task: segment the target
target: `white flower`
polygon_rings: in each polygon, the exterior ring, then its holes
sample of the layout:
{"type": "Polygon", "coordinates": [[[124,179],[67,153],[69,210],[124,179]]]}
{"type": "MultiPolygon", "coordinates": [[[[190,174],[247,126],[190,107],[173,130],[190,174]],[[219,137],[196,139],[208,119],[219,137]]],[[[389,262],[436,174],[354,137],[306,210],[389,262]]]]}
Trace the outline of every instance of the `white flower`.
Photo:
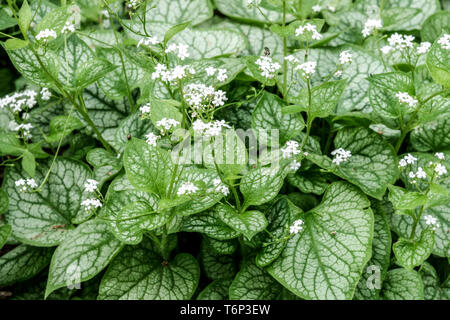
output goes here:
{"type": "Polygon", "coordinates": [[[339,70],[335,72],[334,76],[337,77],[341,77],[343,73],[341,72],[343,71],[339,70]]]}
{"type": "Polygon", "coordinates": [[[351,151],[347,151],[342,148],[340,148],[331,152],[331,155],[335,156],[333,157],[335,158],[331,161],[337,165],[340,165],[340,163],[345,162],[352,156],[351,153],[351,151]]]}
{"type": "Polygon", "coordinates": [[[440,152],[436,152],[438,153],[435,153],[435,156],[440,160],[444,160],[445,158],[445,157],[444,153],[440,152]]]}
{"type": "Polygon", "coordinates": [[[379,19],[368,19],[366,22],[362,31],[363,36],[366,37],[370,35],[374,30],[383,28],[382,27],[382,21],[379,19]]]}
{"type": "Polygon", "coordinates": [[[170,130],[173,127],[179,126],[180,122],[174,119],[162,118],[162,119],[156,122],[156,126],[159,127],[161,127],[166,130],[170,130]]]}
{"type": "Polygon", "coordinates": [[[212,122],[206,123],[199,119],[197,119],[193,124],[193,130],[197,133],[208,138],[210,137],[214,137],[220,135],[222,131],[222,128],[231,128],[230,126],[226,124],[224,120],[216,120],[212,122]]]}
{"type": "Polygon", "coordinates": [[[312,34],[311,38],[315,40],[319,40],[323,37],[322,36],[318,31],[316,26],[309,23],[307,23],[303,26],[299,26],[295,31],[295,35],[298,36],[303,35],[305,31],[311,32],[312,34]]]}
{"type": "Polygon", "coordinates": [[[349,51],[345,50],[347,51],[342,51],[340,54],[339,60],[342,65],[346,64],[346,63],[350,64],[352,61],[352,56],[349,51]]]}
{"type": "Polygon", "coordinates": [[[147,133],[149,134],[145,135],[146,141],[149,145],[156,147],[157,143],[157,140],[161,137],[159,136],[158,136],[153,133],[147,133]]]}
{"type": "Polygon", "coordinates": [[[152,78],[153,80],[158,79],[160,78],[163,72],[167,71],[167,69],[166,65],[159,63],[155,66],[155,70],[152,74],[152,78]]]}
{"type": "Polygon", "coordinates": [[[282,66],[278,63],[273,61],[270,57],[266,56],[260,56],[255,62],[258,66],[262,76],[268,79],[273,79],[276,74],[276,73],[281,67],[282,66]]]}
{"type": "Polygon", "coordinates": [[[166,48],[165,52],[167,53],[176,52],[177,57],[181,60],[183,60],[188,57],[189,57],[188,47],[189,46],[181,43],[178,44],[171,44],[166,48]]]}
{"type": "Polygon", "coordinates": [[[160,43],[160,40],[155,36],[151,36],[144,38],[140,39],[137,45],[137,47],[140,47],[141,45],[148,46],[152,45],[156,45],[160,43]]]}
{"type": "Polygon", "coordinates": [[[136,9],[138,6],[140,2],[140,0],[128,0],[127,7],[131,9],[136,9]]]}
{"type": "Polygon", "coordinates": [[[317,64],[315,61],[308,61],[306,62],[296,66],[294,70],[299,70],[303,71],[302,74],[303,77],[308,78],[313,74],[315,73],[317,64]]]}
{"type": "Polygon", "coordinates": [[[432,230],[436,230],[440,225],[438,223],[436,218],[430,215],[428,215],[424,216],[424,217],[426,225],[428,225],[432,227],[432,230]]]}
{"type": "Polygon", "coordinates": [[[86,192],[93,192],[97,189],[98,185],[98,182],[96,180],[92,179],[88,179],[84,186],[86,192]]]}
{"type": "Polygon", "coordinates": [[[222,183],[221,179],[217,178],[213,180],[213,184],[215,187],[215,191],[222,193],[225,197],[226,196],[229,194],[229,188],[222,183]]]}
{"type": "Polygon", "coordinates": [[[225,105],[223,104],[228,100],[224,91],[220,90],[215,90],[213,86],[208,86],[198,83],[193,84],[186,85],[185,95],[185,99],[192,108],[199,111],[206,111],[212,108],[225,105]]]}
{"type": "Polygon", "coordinates": [[[395,94],[397,98],[400,103],[404,103],[408,105],[409,107],[413,108],[417,105],[418,101],[412,97],[406,92],[399,92],[395,94]]]}
{"type": "Polygon", "coordinates": [[[416,158],[412,155],[408,153],[403,159],[409,164],[414,164],[417,160],[417,158],[416,158]]]}
{"type": "Polygon", "coordinates": [[[435,171],[438,175],[439,176],[447,174],[447,170],[445,166],[441,164],[437,163],[439,164],[436,164],[435,171]]]}
{"type": "Polygon", "coordinates": [[[189,182],[184,182],[179,188],[177,192],[177,195],[189,195],[194,193],[198,191],[198,187],[196,187],[193,183],[189,182]]]}
{"type": "Polygon", "coordinates": [[[31,189],[35,188],[39,187],[38,186],[35,180],[31,178],[29,179],[20,179],[16,181],[15,182],[15,186],[21,188],[19,189],[21,192],[25,192],[31,189]]]}
{"type": "Polygon", "coordinates": [[[36,39],[39,40],[43,39],[44,42],[46,42],[50,39],[48,38],[56,38],[57,36],[56,32],[54,30],[50,29],[46,29],[41,31],[36,35],[36,39]]]}
{"type": "Polygon", "coordinates": [[[420,167],[418,167],[418,169],[416,173],[416,177],[420,179],[425,179],[427,176],[424,170],[420,167]]]}
{"type": "Polygon", "coordinates": [[[83,201],[82,200],[81,206],[85,207],[85,211],[90,211],[90,210],[102,207],[102,204],[100,200],[95,198],[89,198],[91,199],[87,199],[83,201]]]}
{"type": "Polygon", "coordinates": [[[301,167],[301,163],[296,161],[297,160],[295,160],[291,162],[289,166],[289,169],[293,170],[291,171],[296,171],[301,167]]]}
{"type": "Polygon", "coordinates": [[[445,34],[438,40],[438,44],[440,44],[442,48],[446,50],[450,50],[450,36],[449,34],[445,34]]]}
{"type": "Polygon", "coordinates": [[[45,101],[48,101],[51,97],[52,94],[51,93],[48,88],[45,88],[45,87],[40,91],[41,97],[41,99],[45,101]]]}
{"type": "Polygon", "coordinates": [[[406,167],[407,165],[407,163],[405,159],[401,159],[399,162],[399,167],[406,167]]]}
{"type": "Polygon", "coordinates": [[[38,93],[33,90],[25,90],[21,92],[16,92],[10,95],[5,96],[4,98],[0,99],[0,109],[9,106],[13,113],[22,111],[24,109],[30,109],[34,107],[37,103],[36,97],[38,93]]]}
{"type": "Polygon", "coordinates": [[[287,55],[289,56],[284,57],[284,61],[285,60],[293,64],[298,64],[299,62],[299,61],[296,57],[292,55],[287,55]]]}
{"type": "Polygon", "coordinates": [[[292,226],[290,226],[289,230],[290,234],[296,234],[302,231],[303,227],[302,225],[304,224],[303,220],[299,219],[295,221],[294,221],[292,226]]]}
{"type": "Polygon", "coordinates": [[[61,33],[71,33],[75,32],[75,24],[72,23],[72,21],[67,20],[61,31],[61,33]]]}
{"type": "Polygon", "coordinates": [[[328,10],[332,12],[335,12],[336,11],[335,7],[331,5],[327,5],[328,10]]]}
{"type": "Polygon", "coordinates": [[[150,103],[146,103],[148,104],[145,104],[139,108],[139,109],[141,113],[141,115],[146,117],[150,115],[151,110],[150,105],[150,103]]]}
{"type": "Polygon", "coordinates": [[[406,48],[412,48],[413,46],[413,41],[415,37],[410,35],[403,35],[396,33],[392,34],[388,39],[389,46],[390,45],[393,49],[402,50],[406,48]]]}
{"type": "Polygon", "coordinates": [[[225,81],[228,77],[227,73],[226,75],[227,70],[225,69],[218,69],[217,72],[218,70],[217,80],[221,81],[221,82],[225,81]]]}
{"type": "Polygon", "coordinates": [[[429,42],[422,42],[417,49],[418,54],[422,54],[427,53],[431,46],[431,43],[429,42]]]}
{"type": "Polygon", "coordinates": [[[293,156],[293,155],[297,155],[300,153],[299,144],[297,141],[291,140],[286,142],[286,146],[285,147],[281,149],[282,154],[282,158],[289,158],[293,156]]]}
{"type": "Polygon", "coordinates": [[[322,8],[321,7],[320,5],[314,5],[312,8],[313,12],[320,12],[322,8]]]}
{"type": "Polygon", "coordinates": [[[206,68],[205,69],[205,70],[208,76],[211,76],[215,74],[216,70],[217,69],[211,66],[206,68]]]}

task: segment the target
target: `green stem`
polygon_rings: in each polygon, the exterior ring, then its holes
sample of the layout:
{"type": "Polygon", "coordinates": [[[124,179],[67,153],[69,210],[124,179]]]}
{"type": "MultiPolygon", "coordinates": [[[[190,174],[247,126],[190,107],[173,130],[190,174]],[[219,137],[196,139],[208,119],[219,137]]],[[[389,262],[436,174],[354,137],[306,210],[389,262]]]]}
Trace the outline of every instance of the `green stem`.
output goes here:
{"type": "MultiPolygon", "coordinates": [[[[283,95],[286,100],[287,92],[287,62],[285,58],[287,54],[287,38],[284,34],[283,39],[283,88],[283,95]]],[[[286,22],[286,0],[283,0],[283,16],[282,21],[283,29],[285,28],[286,22]]]]}
{"type": "Polygon", "coordinates": [[[164,225],[161,240],[161,245],[160,250],[161,248],[161,254],[164,260],[167,261],[169,260],[169,255],[170,253],[168,251],[168,236],[167,227],[168,226],[164,225]]]}

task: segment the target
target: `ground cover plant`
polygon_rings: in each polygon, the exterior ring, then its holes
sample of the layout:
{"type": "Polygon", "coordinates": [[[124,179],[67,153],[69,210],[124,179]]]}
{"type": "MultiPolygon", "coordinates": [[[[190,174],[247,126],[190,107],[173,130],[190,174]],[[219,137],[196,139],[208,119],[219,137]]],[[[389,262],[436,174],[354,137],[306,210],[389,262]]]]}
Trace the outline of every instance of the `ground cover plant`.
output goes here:
{"type": "Polygon", "coordinates": [[[445,299],[449,297],[450,178],[450,2],[434,0],[126,0],[24,0],[0,1],[0,180],[0,296],[9,299],[385,299],[445,299]]]}

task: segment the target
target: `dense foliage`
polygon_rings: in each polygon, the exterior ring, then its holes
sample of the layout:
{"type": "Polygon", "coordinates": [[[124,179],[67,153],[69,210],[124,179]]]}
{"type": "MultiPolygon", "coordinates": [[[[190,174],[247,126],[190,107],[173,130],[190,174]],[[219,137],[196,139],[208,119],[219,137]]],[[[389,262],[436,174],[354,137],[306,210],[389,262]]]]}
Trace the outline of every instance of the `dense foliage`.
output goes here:
{"type": "Polygon", "coordinates": [[[449,266],[450,196],[450,2],[432,0],[51,0],[0,0],[0,35],[1,41],[0,88],[0,297],[23,299],[447,299],[450,294],[449,266]]]}

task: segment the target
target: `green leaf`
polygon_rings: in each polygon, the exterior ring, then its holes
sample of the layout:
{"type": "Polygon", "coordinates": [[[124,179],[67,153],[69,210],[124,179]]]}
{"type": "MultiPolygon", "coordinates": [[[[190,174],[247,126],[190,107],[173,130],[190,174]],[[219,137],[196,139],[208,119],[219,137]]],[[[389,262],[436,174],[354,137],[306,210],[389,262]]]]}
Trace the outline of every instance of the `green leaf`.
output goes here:
{"type": "Polygon", "coordinates": [[[0,286],[5,286],[30,279],[47,267],[49,263],[53,252],[53,248],[42,248],[25,245],[20,245],[0,257],[0,270],[2,271],[0,274],[0,286]]]}
{"type": "Polygon", "coordinates": [[[399,268],[388,271],[380,296],[384,299],[387,300],[424,300],[424,289],[422,281],[419,275],[416,271],[399,268]]]}
{"type": "Polygon", "coordinates": [[[5,133],[7,134],[2,133],[0,136],[0,155],[6,155],[19,156],[22,154],[24,150],[24,146],[20,143],[20,141],[16,136],[15,134],[11,133],[5,133]]]}
{"type": "Polygon", "coordinates": [[[355,292],[354,299],[359,300],[375,300],[379,299],[379,295],[383,281],[386,275],[390,262],[391,246],[392,240],[386,213],[387,208],[386,201],[373,200],[371,205],[374,215],[374,234],[372,244],[372,256],[363,269],[363,272],[356,288],[355,292]]]}
{"type": "Polygon", "coordinates": [[[280,256],[267,269],[274,278],[295,294],[307,299],[351,299],[363,268],[370,258],[372,244],[374,219],[371,210],[368,210],[369,202],[365,196],[359,190],[347,183],[341,182],[334,182],[328,188],[320,205],[300,217],[304,222],[304,229],[298,234],[290,238],[280,256]]]}
{"type": "Polygon", "coordinates": [[[68,135],[73,131],[84,127],[83,123],[78,119],[74,117],[66,116],[56,116],[51,120],[50,125],[50,130],[49,135],[45,138],[49,143],[57,142],[68,135]]]}
{"type": "MultiPolygon", "coordinates": [[[[436,82],[447,88],[450,88],[450,51],[443,48],[438,42],[438,40],[436,40],[428,52],[426,59],[426,63],[431,75],[436,82]]],[[[444,35],[445,34],[441,34],[438,39],[444,35]]]]}
{"type": "Polygon", "coordinates": [[[114,139],[112,145],[118,152],[123,153],[123,152],[128,141],[130,136],[135,138],[144,139],[146,134],[154,131],[154,126],[150,120],[142,120],[139,115],[139,113],[134,113],[122,120],[115,132],[114,139]]]}
{"type": "Polygon", "coordinates": [[[219,279],[212,282],[201,291],[197,297],[197,300],[228,300],[229,294],[229,288],[233,280],[234,279],[219,279]]]}
{"type": "Polygon", "coordinates": [[[287,181],[292,185],[298,188],[301,192],[306,193],[313,193],[319,195],[323,194],[328,184],[326,177],[321,173],[317,171],[298,171],[294,174],[289,174],[287,177],[287,181]]]}
{"type": "Polygon", "coordinates": [[[23,34],[27,34],[31,22],[32,16],[31,10],[30,8],[27,0],[25,0],[22,4],[18,14],[19,16],[18,24],[20,29],[23,34]]]}
{"type": "Polygon", "coordinates": [[[314,154],[310,154],[307,159],[312,161],[321,167],[330,170],[335,174],[353,183],[359,187],[367,194],[375,198],[380,199],[384,194],[388,185],[395,182],[398,174],[396,155],[391,145],[387,143],[384,139],[375,133],[363,128],[344,128],[338,132],[334,141],[335,148],[342,148],[351,152],[351,157],[346,161],[338,165],[332,164],[331,160],[324,156],[318,156],[314,154]]]}
{"type": "Polygon", "coordinates": [[[28,46],[23,48],[14,50],[6,50],[10,59],[14,66],[25,78],[42,87],[50,87],[54,88],[53,78],[58,78],[59,60],[53,51],[47,50],[45,54],[41,51],[37,52],[42,63],[47,71],[44,70],[36,57],[28,46]]]}
{"type": "Polygon", "coordinates": [[[239,232],[236,231],[231,228],[220,219],[216,210],[211,210],[204,213],[189,216],[184,218],[182,226],[180,231],[189,232],[197,232],[205,234],[213,239],[222,240],[226,240],[235,238],[239,236],[239,232]]]}
{"type": "Polygon", "coordinates": [[[0,226],[0,250],[3,246],[8,240],[12,230],[11,226],[7,224],[5,224],[0,226]]]}
{"type": "Polygon", "coordinates": [[[440,11],[428,17],[425,21],[422,26],[421,33],[421,40],[423,41],[434,42],[440,36],[442,32],[450,33],[450,12],[446,11],[440,11]]]}
{"type": "Polygon", "coordinates": [[[191,22],[192,21],[188,21],[176,25],[172,27],[165,33],[164,38],[163,44],[164,46],[165,47],[168,41],[174,36],[178,33],[182,31],[187,27],[188,27],[191,22]]]}
{"type": "Polygon", "coordinates": [[[414,148],[419,151],[425,152],[430,150],[435,152],[450,149],[450,119],[445,117],[432,122],[427,123],[422,126],[417,128],[411,132],[410,137],[411,143],[414,148]]]}
{"type": "Polygon", "coordinates": [[[122,251],[113,261],[102,279],[100,286],[98,299],[102,300],[106,299],[123,300],[183,300],[190,299],[193,295],[198,285],[200,274],[200,269],[196,259],[188,253],[179,253],[174,259],[163,264],[163,259],[153,250],[151,245],[148,241],[138,246],[127,246],[122,251]]]}
{"type": "MultiPolygon", "coordinates": [[[[245,22],[267,23],[266,17],[274,23],[282,23],[282,12],[281,8],[276,9],[272,8],[267,8],[261,5],[260,9],[263,14],[254,6],[249,9],[247,0],[215,0],[215,4],[218,10],[223,14],[233,19],[239,20],[245,22]]],[[[287,21],[290,21],[294,18],[290,15],[287,16],[287,21]]]]}
{"type": "Polygon", "coordinates": [[[139,217],[136,216],[137,211],[129,211],[136,204],[151,208],[157,208],[158,202],[156,195],[132,189],[131,190],[113,191],[113,188],[110,188],[107,195],[107,200],[104,207],[100,213],[100,217],[105,220],[116,237],[121,241],[128,244],[136,244],[142,241],[142,230],[151,225],[147,222],[155,222],[167,219],[167,214],[158,213],[153,217],[147,216],[139,217]],[[130,220],[120,220],[125,218],[130,220]]]}
{"type": "Polygon", "coordinates": [[[86,160],[90,165],[94,167],[94,179],[99,182],[99,185],[102,185],[105,181],[109,180],[119,172],[122,167],[121,161],[114,155],[106,150],[102,148],[96,148],[89,151],[86,156],[86,160]]]}
{"type": "Polygon", "coordinates": [[[47,12],[40,22],[36,25],[35,30],[36,34],[46,29],[51,29],[55,31],[58,35],[64,26],[71,14],[67,7],[57,7],[47,12]]]}
{"type": "Polygon", "coordinates": [[[203,243],[200,252],[199,260],[201,264],[203,270],[207,277],[212,280],[221,279],[228,279],[233,278],[237,271],[237,266],[235,260],[232,256],[228,255],[215,254],[209,250],[208,246],[203,243]]]}
{"type": "Polygon", "coordinates": [[[429,228],[423,230],[419,239],[418,240],[401,238],[393,245],[393,251],[399,265],[411,270],[415,267],[421,265],[430,255],[433,249],[434,243],[434,231],[429,228]]]}
{"type": "MultiPolygon", "coordinates": [[[[332,81],[326,82],[319,86],[312,89],[311,94],[311,106],[309,110],[311,119],[313,119],[317,117],[321,118],[325,118],[331,114],[335,113],[335,108],[341,97],[341,96],[345,89],[347,84],[347,80],[345,78],[344,80],[332,81]]],[[[303,105],[307,105],[308,101],[306,98],[301,100],[303,105]]],[[[301,97],[305,97],[304,95],[301,97]]]]}
{"type": "Polygon", "coordinates": [[[234,279],[229,289],[230,299],[233,300],[275,300],[281,293],[283,287],[264,270],[265,269],[260,268],[253,263],[247,261],[242,267],[234,279]]]}
{"type": "MultiPolygon", "coordinates": [[[[268,211],[267,217],[268,223],[267,231],[274,237],[279,239],[285,236],[289,226],[295,219],[297,214],[301,213],[303,211],[292,204],[287,197],[282,197],[272,205],[268,211]]],[[[274,261],[281,253],[285,247],[286,241],[274,242],[273,238],[267,234],[263,233],[261,235],[263,245],[257,254],[255,261],[256,265],[260,267],[265,267],[274,261]]]]}
{"type": "Polygon", "coordinates": [[[189,1],[179,0],[161,0],[147,5],[146,17],[147,21],[166,23],[174,25],[183,23],[191,20],[193,25],[196,25],[213,16],[213,8],[209,1],[205,0],[193,0],[189,1]]]}
{"type": "Polygon", "coordinates": [[[248,211],[241,213],[236,212],[236,210],[229,206],[220,204],[216,208],[217,214],[221,220],[236,231],[243,234],[248,240],[252,239],[254,235],[260,232],[265,229],[267,225],[267,221],[263,213],[256,211],[248,211]]]}
{"type": "Polygon", "coordinates": [[[419,270],[420,277],[421,276],[424,287],[424,296],[425,300],[448,300],[450,297],[450,288],[448,280],[441,284],[438,275],[436,271],[430,263],[424,262],[419,270]]]}
{"type": "Polygon", "coordinates": [[[391,7],[383,10],[382,15],[382,20],[383,30],[387,31],[391,31],[400,30],[401,26],[413,19],[422,12],[421,10],[412,8],[404,7],[400,8],[396,7],[391,7]]]}
{"type": "Polygon", "coordinates": [[[225,240],[219,240],[209,237],[205,235],[203,239],[205,243],[211,251],[212,252],[216,254],[228,255],[233,254],[236,250],[238,246],[238,242],[237,239],[225,240]]]}
{"type": "Polygon", "coordinates": [[[4,44],[5,49],[8,50],[14,50],[21,49],[27,46],[28,45],[28,41],[23,40],[14,38],[12,39],[8,39],[4,44]]]}
{"type": "MultiPolygon", "coordinates": [[[[170,119],[174,119],[179,122],[178,128],[181,124],[183,116],[181,112],[167,101],[156,99],[151,99],[150,106],[151,104],[151,119],[155,128],[157,122],[164,118],[170,119]]],[[[161,126],[157,129],[163,129],[161,126]]],[[[174,130],[175,128],[170,129],[174,130]]]]}
{"type": "Polygon", "coordinates": [[[58,247],[53,255],[50,267],[45,297],[55,290],[70,285],[74,285],[88,280],[92,278],[105,268],[113,258],[122,248],[121,244],[108,229],[106,224],[97,220],[91,220],[80,225],[73,231],[68,236],[58,247]]]}
{"type": "Polygon", "coordinates": [[[22,160],[21,162],[23,170],[31,177],[33,177],[35,176],[36,164],[34,155],[27,150],[25,150],[23,154],[22,160]]]}
{"type": "Polygon", "coordinates": [[[5,8],[1,8],[0,11],[0,30],[2,30],[10,28],[16,25],[17,25],[17,22],[14,18],[10,16],[5,8]]]}
{"type": "MultiPolygon", "coordinates": [[[[282,113],[282,109],[285,104],[282,99],[274,95],[264,91],[255,108],[252,115],[252,127],[256,132],[260,140],[265,144],[271,145],[272,140],[277,138],[272,136],[271,130],[278,130],[279,134],[280,143],[283,144],[292,137],[299,133],[305,127],[303,118],[294,115],[282,113]]],[[[276,141],[278,144],[278,139],[276,141]]]]}
{"type": "Polygon", "coordinates": [[[68,90],[78,92],[95,82],[116,68],[116,67],[109,62],[105,60],[98,59],[86,43],[73,33],[71,36],[67,38],[63,45],[60,46],[58,53],[60,60],[60,72],[58,78],[65,85],[68,90]]]}
{"type": "Polygon", "coordinates": [[[272,167],[261,167],[249,170],[247,174],[241,179],[240,186],[240,190],[244,197],[245,201],[244,206],[256,205],[260,205],[273,199],[277,195],[283,184],[286,173],[280,167],[274,166],[272,167]]]}
{"type": "Polygon", "coordinates": [[[1,188],[0,189],[0,214],[1,214],[7,211],[9,206],[9,198],[7,193],[1,188]]]}
{"type": "Polygon", "coordinates": [[[395,206],[396,209],[401,210],[411,210],[426,204],[428,200],[428,197],[418,192],[407,192],[402,195],[398,201],[395,206]]]}
{"type": "Polygon", "coordinates": [[[402,20],[402,22],[395,25],[396,30],[402,30],[406,31],[413,30],[419,30],[425,20],[431,15],[440,9],[439,1],[419,0],[390,0],[388,6],[387,4],[386,9],[391,8],[399,8],[399,10],[403,9],[407,12],[412,9],[417,9],[420,11],[409,19],[402,20]]]}
{"type": "MultiPolygon", "coordinates": [[[[9,196],[10,200],[9,210],[6,216],[13,229],[14,237],[26,244],[41,246],[54,246],[59,244],[65,237],[68,231],[73,228],[72,223],[85,220],[91,213],[87,213],[81,205],[82,201],[90,196],[88,193],[84,192],[84,184],[87,179],[91,179],[92,175],[88,167],[76,161],[58,157],[54,163],[51,173],[41,192],[20,192],[14,182],[28,177],[16,167],[7,170],[3,187],[9,196]]],[[[50,165],[49,161],[37,167],[35,179],[38,184],[42,183],[50,165]]]]}
{"type": "Polygon", "coordinates": [[[188,28],[178,33],[170,40],[168,44],[175,43],[182,43],[189,46],[188,53],[189,51],[189,56],[186,60],[196,60],[206,58],[210,58],[228,56],[232,55],[235,56],[245,50],[247,46],[245,39],[242,34],[232,29],[219,29],[215,28],[206,30],[200,29],[192,29],[188,28]],[[198,43],[203,43],[200,47],[198,43]]]}
{"type": "Polygon", "coordinates": [[[136,189],[148,192],[152,192],[162,196],[166,194],[171,179],[172,161],[168,152],[162,149],[148,145],[145,141],[134,138],[132,138],[126,146],[124,154],[124,165],[129,181],[136,189]]]}

